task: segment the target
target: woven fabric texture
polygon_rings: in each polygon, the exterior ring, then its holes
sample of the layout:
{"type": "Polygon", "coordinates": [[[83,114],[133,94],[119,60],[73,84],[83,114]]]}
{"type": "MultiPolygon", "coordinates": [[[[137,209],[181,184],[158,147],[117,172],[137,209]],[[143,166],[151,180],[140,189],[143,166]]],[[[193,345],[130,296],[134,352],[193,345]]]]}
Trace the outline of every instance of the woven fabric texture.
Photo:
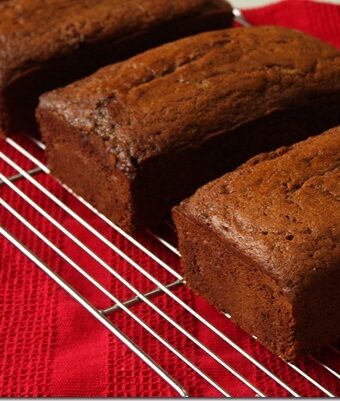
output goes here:
{"type": "MultiPolygon", "coordinates": [[[[119,396],[177,396],[177,392],[154,372],[33,263],[0,235],[0,396],[94,396],[98,397],[119,396]]],[[[271,6],[245,11],[246,18],[254,25],[273,24],[301,29],[340,48],[340,6],[301,0],[289,0],[271,6]]],[[[304,396],[318,396],[322,393],[283,362],[276,358],[208,304],[182,286],[174,290],[175,294],[205,317],[219,329],[304,396]]],[[[266,395],[283,396],[289,394],[285,390],[201,324],[170,298],[163,295],[153,300],[154,304],[165,312],[243,375],[266,395]]],[[[149,335],[124,312],[116,311],[110,319],[158,362],[194,396],[218,396],[218,392],[158,341],[149,335]]],[[[234,396],[253,396],[254,392],[221,367],[150,308],[142,304],[137,304],[130,309],[180,351],[234,396]]],[[[122,300],[131,298],[135,295],[103,269],[98,269],[98,264],[64,236],[11,190],[0,184],[1,196],[64,252],[95,275],[98,280],[122,300]]],[[[112,266],[142,292],[152,290],[156,286],[144,277],[107,246],[98,241],[66,213],[56,206],[24,179],[15,184],[30,196],[55,219],[95,251],[108,265],[112,266]]],[[[81,216],[146,270],[163,283],[174,281],[172,276],[84,207],[49,176],[39,173],[35,178],[70,207],[80,212],[81,216]]],[[[69,266],[5,210],[0,208],[0,223],[57,272],[67,278],[98,307],[107,307],[113,303],[78,276],[70,272],[69,266]]],[[[321,379],[324,386],[340,396],[339,383],[309,358],[299,361],[299,366],[308,370],[315,379],[321,379]]],[[[150,236],[142,233],[138,236],[142,242],[175,269],[179,269],[179,260],[150,236]]],[[[2,141],[0,148],[27,170],[33,165],[2,141]]],[[[7,178],[15,173],[13,169],[1,161],[0,170],[7,178]]],[[[331,354],[322,357],[339,370],[331,354]]]]}

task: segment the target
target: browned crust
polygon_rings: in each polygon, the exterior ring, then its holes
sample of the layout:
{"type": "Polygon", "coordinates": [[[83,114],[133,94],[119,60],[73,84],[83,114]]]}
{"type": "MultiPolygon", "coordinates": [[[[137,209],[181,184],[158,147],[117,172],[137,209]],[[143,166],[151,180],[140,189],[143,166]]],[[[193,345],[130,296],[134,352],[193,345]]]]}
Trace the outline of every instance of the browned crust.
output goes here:
{"type": "Polygon", "coordinates": [[[288,360],[295,360],[299,354],[310,353],[338,339],[340,335],[340,268],[340,210],[339,206],[340,198],[340,126],[323,134],[287,148],[256,156],[233,172],[229,173],[199,189],[193,196],[183,202],[172,211],[177,229],[184,273],[190,287],[206,298],[219,309],[230,313],[238,324],[248,332],[255,335],[274,352],[288,360]],[[268,285],[273,290],[270,300],[266,294],[268,285]],[[243,273],[250,274],[245,282],[243,273]]]}
{"type": "MultiPolygon", "coordinates": [[[[277,112],[230,132],[226,131],[217,136],[211,135],[209,139],[198,146],[191,146],[172,152],[162,154],[149,160],[142,165],[134,164],[132,170],[128,164],[125,169],[118,159],[116,154],[107,144],[105,138],[74,127],[58,114],[42,108],[38,110],[37,114],[40,124],[43,138],[46,144],[48,163],[50,167],[60,163],[58,177],[72,188],[69,176],[72,169],[72,152],[83,152],[82,137],[87,138],[92,141],[95,153],[97,145],[101,150],[102,163],[109,165],[106,172],[106,183],[110,183],[111,166],[118,170],[130,181],[133,201],[133,210],[129,209],[134,216],[133,225],[125,228],[132,232],[137,228],[152,227],[160,223],[167,215],[172,207],[183,199],[190,195],[200,186],[230,170],[257,153],[270,150],[284,144],[290,144],[304,138],[311,133],[317,134],[329,126],[340,122],[338,105],[340,100],[336,97],[326,99],[322,102],[316,102],[306,107],[287,111],[277,112]],[[67,140],[67,135],[72,135],[75,143],[72,147],[66,147],[64,151],[69,161],[69,167],[63,157],[55,154],[53,142],[67,140]],[[53,129],[53,135],[49,134],[54,118],[63,123],[57,129],[53,129]]],[[[84,177],[75,185],[76,189],[90,178],[84,177]]],[[[84,154],[90,167],[92,163],[91,155],[84,154]]],[[[119,218],[113,219],[118,225],[122,223],[119,218]]],[[[92,197],[94,206],[99,203],[92,197]]],[[[96,176],[92,174],[91,179],[96,180],[96,176]]],[[[79,193],[83,193],[86,189],[80,189],[79,193]]],[[[105,188],[110,191],[109,186],[105,184],[105,188]]],[[[88,174],[84,169],[83,174],[88,174]]],[[[106,209],[111,208],[107,204],[106,209]]]]}
{"type": "Polygon", "coordinates": [[[292,361],[296,359],[300,349],[300,345],[296,338],[296,320],[292,303],[273,279],[248,258],[244,258],[236,253],[234,247],[221,239],[207,227],[203,226],[181,212],[181,208],[174,208],[173,215],[178,235],[186,284],[197,294],[204,297],[219,310],[230,314],[233,320],[244,330],[250,334],[256,336],[259,341],[273,352],[283,358],[292,361]]]}
{"type": "Polygon", "coordinates": [[[93,205],[96,209],[114,221],[119,223],[122,228],[129,232],[135,224],[134,220],[135,212],[133,207],[132,184],[122,172],[115,167],[115,157],[106,153],[100,140],[94,137],[90,137],[68,125],[56,114],[48,111],[41,113],[41,121],[44,126],[44,138],[49,145],[46,151],[51,171],[54,176],[59,179],[77,194],[93,205]]]}
{"type": "Polygon", "coordinates": [[[39,0],[13,0],[0,3],[0,92],[7,105],[0,117],[0,130],[10,130],[26,129],[28,124],[33,124],[33,112],[40,94],[86,76],[103,66],[129,57],[160,44],[199,32],[230,27],[232,18],[231,6],[222,0],[174,0],[170,2],[165,0],[142,0],[137,3],[133,0],[100,0],[74,1],[68,0],[43,2],[39,0]]]}
{"type": "Polygon", "coordinates": [[[92,134],[107,138],[107,146],[118,155],[119,162],[126,168],[133,168],[133,164],[143,164],[156,155],[191,146],[197,146],[212,135],[217,135],[224,130],[232,131],[238,127],[261,118],[276,111],[299,107],[340,93],[340,52],[325,43],[293,30],[276,27],[241,28],[205,33],[171,43],[144,53],[124,62],[106,67],[89,77],[59,90],[42,95],[39,108],[51,109],[61,114],[75,127],[90,130],[92,134]]]}

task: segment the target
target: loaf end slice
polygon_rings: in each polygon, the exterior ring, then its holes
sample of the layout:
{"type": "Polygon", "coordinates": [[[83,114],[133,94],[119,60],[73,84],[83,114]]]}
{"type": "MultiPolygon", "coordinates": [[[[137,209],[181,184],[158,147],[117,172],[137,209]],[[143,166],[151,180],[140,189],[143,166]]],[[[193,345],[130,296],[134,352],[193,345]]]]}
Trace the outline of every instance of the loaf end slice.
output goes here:
{"type": "Polygon", "coordinates": [[[222,311],[229,313],[241,328],[253,335],[276,354],[289,361],[294,361],[299,355],[313,352],[339,338],[340,334],[340,126],[318,136],[289,147],[255,157],[236,170],[200,188],[193,196],[174,208],[173,215],[177,229],[184,273],[188,286],[222,311]]]}

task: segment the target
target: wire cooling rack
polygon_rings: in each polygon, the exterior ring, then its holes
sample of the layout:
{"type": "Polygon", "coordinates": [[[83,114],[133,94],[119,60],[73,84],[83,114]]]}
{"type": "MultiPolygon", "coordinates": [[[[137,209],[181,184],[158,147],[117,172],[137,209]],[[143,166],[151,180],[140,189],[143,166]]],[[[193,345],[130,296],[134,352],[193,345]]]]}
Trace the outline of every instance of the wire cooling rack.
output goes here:
{"type": "MultiPolygon", "coordinates": [[[[6,213],[21,223],[28,233],[37,237],[42,246],[51,250],[72,270],[76,272],[110,302],[104,308],[98,307],[95,301],[78,292],[70,278],[62,277],[40,256],[13,233],[9,226],[0,226],[0,233],[20,251],[46,273],[140,358],[170,386],[178,396],[185,397],[189,395],[184,378],[180,378],[160,361],[155,359],[125,332],[122,331],[112,317],[117,313],[124,313],[130,317],[134,325],[138,325],[146,335],[150,335],[150,341],[158,341],[164,349],[164,353],[170,353],[189,369],[197,377],[197,381],[204,381],[214,391],[216,396],[258,396],[263,397],[267,395],[249,376],[249,368],[257,370],[258,374],[270,382],[274,391],[284,396],[309,396],[301,393],[294,386],[297,377],[306,382],[314,394],[331,397],[340,395],[338,366],[340,362],[340,352],[338,346],[330,346],[321,355],[306,357],[301,363],[295,364],[287,363],[274,356],[272,366],[267,366],[258,356],[248,352],[238,342],[238,336],[230,336],[227,329],[221,329],[206,316],[184,301],[182,295],[189,289],[183,288],[181,293],[177,291],[184,283],[178,268],[179,254],[171,237],[171,228],[165,226],[162,235],[145,231],[139,238],[133,238],[96,211],[82,199],[69,195],[68,201],[64,202],[60,194],[67,191],[49,175],[49,171],[44,162],[43,144],[36,140],[18,136],[4,140],[0,156],[1,167],[0,180],[2,213],[6,213]],[[233,365],[229,360],[210,348],[204,341],[186,328],[184,324],[156,303],[159,297],[165,297],[171,303],[175,303],[200,326],[209,331],[222,346],[243,361],[242,367],[233,365]],[[133,308],[137,305],[142,308],[150,308],[151,313],[162,317],[172,330],[177,330],[199,354],[205,355],[210,362],[201,367],[192,353],[186,353],[161,333],[157,332],[150,322],[145,322],[139,313],[133,308]],[[41,228],[33,225],[20,207],[15,208],[10,202],[14,195],[20,199],[21,204],[28,206],[36,213],[46,220],[46,225],[59,232],[67,243],[78,249],[71,257],[65,250],[68,246],[61,247],[51,241],[41,228]],[[97,252],[98,244],[114,253],[149,284],[147,290],[138,287],[115,267],[111,265],[97,252]],[[96,269],[102,269],[130,292],[122,300],[121,293],[113,293],[97,280],[95,270],[89,271],[79,264],[78,252],[83,252],[89,260],[95,263],[96,269]],[[150,270],[140,264],[127,252],[126,248],[113,243],[106,234],[105,226],[114,231],[134,250],[143,254],[157,269],[150,270]],[[77,236],[59,222],[57,217],[50,215],[50,205],[59,209],[79,225],[86,235],[77,236]],[[291,370],[291,382],[284,381],[280,375],[282,368],[291,370]],[[213,373],[217,368],[225,370],[225,381],[217,380],[213,373]],[[93,214],[100,223],[98,228],[86,221],[89,212],[93,214]],[[48,198],[43,206],[36,200],[38,195],[48,198]],[[235,384],[243,389],[241,393],[234,393],[235,384]],[[162,256],[157,255],[155,250],[162,247],[162,256]],[[90,244],[85,241],[86,236],[92,237],[90,244]]],[[[232,324],[229,320],[230,316],[219,315],[223,328],[225,323],[232,324]]]]}
{"type": "MultiPolygon", "coordinates": [[[[219,315],[218,321],[199,308],[185,296],[190,291],[183,286],[184,281],[179,269],[180,254],[176,248],[172,227],[167,223],[159,233],[147,231],[135,238],[130,236],[94,209],[89,204],[55,181],[44,163],[44,145],[36,139],[22,136],[6,138],[0,151],[0,181],[2,214],[20,222],[26,230],[27,237],[34,236],[40,240],[40,249],[49,249],[68,269],[62,269],[63,274],[58,273],[56,268],[49,265],[44,258],[11,231],[11,224],[0,225],[0,234],[40,268],[132,351],[169,386],[173,389],[174,394],[182,397],[206,395],[194,391],[202,382],[205,388],[210,388],[209,395],[222,396],[265,397],[270,395],[295,397],[322,396],[335,397],[340,396],[340,350],[338,345],[330,346],[317,356],[309,356],[295,364],[285,362],[273,355],[264,361],[261,355],[270,352],[262,347],[260,353],[250,352],[243,346],[245,342],[256,344],[256,339],[248,336],[231,323],[229,315],[219,315]],[[195,380],[195,385],[190,387],[185,375],[176,374],[172,367],[164,363],[166,357],[156,361],[149,349],[145,349],[131,334],[137,327],[141,336],[148,336],[148,343],[157,342],[161,345],[164,355],[170,355],[185,367],[189,376],[195,380]],[[42,228],[33,224],[20,207],[12,205],[13,195],[20,199],[20,205],[28,207],[46,221],[46,226],[63,236],[64,246],[52,241],[42,228]],[[116,255],[133,273],[141,278],[138,285],[116,266],[112,266],[98,250],[103,247],[116,255]],[[185,325],[186,318],[208,332],[220,349],[228,352],[219,352],[185,325]],[[55,213],[51,214],[52,207],[59,210],[81,228],[77,235],[60,223],[55,213]],[[98,271],[103,271],[122,288],[114,293],[100,282],[98,271]],[[132,330],[128,333],[121,328],[113,316],[122,312],[131,319],[132,330]],[[95,297],[80,293],[76,288],[78,280],[85,280],[85,284],[98,290],[95,297]],[[162,333],[150,323],[154,316],[161,317],[170,329],[162,333]],[[176,316],[171,315],[163,305],[177,305],[182,312],[176,316]],[[172,331],[177,331],[186,341],[184,347],[173,341],[172,331]],[[143,255],[143,259],[148,261],[148,268],[137,261],[136,254],[143,255]],[[120,241],[112,242],[107,229],[111,230],[120,241]],[[148,322],[140,311],[150,308],[148,322]],[[97,306],[98,299],[105,297],[105,307],[97,306]],[[62,192],[68,191],[71,195],[64,202],[62,192]],[[86,267],[79,262],[85,259],[79,257],[80,253],[85,254],[86,267]],[[42,204],[37,201],[43,195],[47,201],[42,204]],[[205,358],[206,364],[198,363],[200,357],[205,358]],[[266,392],[260,385],[266,380],[266,392]],[[74,253],[65,251],[70,248],[75,248],[74,253]],[[297,384],[302,382],[304,386],[297,388],[297,384]],[[90,224],[88,220],[89,213],[92,219],[90,224]],[[157,302],[160,298],[168,302],[157,302]],[[98,223],[94,224],[93,215],[98,223]],[[186,352],[188,348],[194,352],[186,352]]],[[[242,13],[234,8],[234,19],[244,26],[249,26],[242,13]]]]}

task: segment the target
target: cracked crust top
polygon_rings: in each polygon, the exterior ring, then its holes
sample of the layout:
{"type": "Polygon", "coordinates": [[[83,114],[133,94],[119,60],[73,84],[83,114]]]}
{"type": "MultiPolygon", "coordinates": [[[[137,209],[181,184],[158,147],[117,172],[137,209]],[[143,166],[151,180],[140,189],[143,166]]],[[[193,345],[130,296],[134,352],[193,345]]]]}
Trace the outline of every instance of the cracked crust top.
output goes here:
{"type": "Polygon", "coordinates": [[[125,171],[150,158],[177,148],[194,145],[208,138],[269,114],[275,110],[297,106],[333,93],[340,93],[340,52],[327,44],[299,32],[280,27],[258,27],[254,28],[238,28],[201,34],[159,47],[124,62],[106,67],[89,77],[61,89],[42,95],[39,109],[48,109],[60,115],[71,124],[86,133],[99,135],[105,139],[108,148],[116,155],[118,167],[125,171]]]}
{"type": "Polygon", "coordinates": [[[182,203],[176,210],[201,224],[207,225],[234,246],[236,251],[256,262],[261,266],[275,279],[279,281],[283,289],[293,293],[300,290],[316,277],[321,277],[326,273],[333,272],[333,279],[340,280],[340,126],[320,135],[286,148],[281,148],[276,151],[256,156],[236,170],[208,184],[200,189],[190,198],[182,203]]]}

